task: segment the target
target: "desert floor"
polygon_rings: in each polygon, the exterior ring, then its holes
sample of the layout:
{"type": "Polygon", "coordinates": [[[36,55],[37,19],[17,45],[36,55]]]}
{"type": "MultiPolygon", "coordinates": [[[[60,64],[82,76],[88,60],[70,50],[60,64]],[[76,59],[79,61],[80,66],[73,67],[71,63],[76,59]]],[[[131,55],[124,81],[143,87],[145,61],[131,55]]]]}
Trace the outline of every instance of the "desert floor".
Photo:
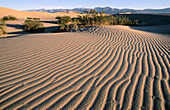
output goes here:
{"type": "MultiPolygon", "coordinates": [[[[20,26],[21,22],[16,21],[12,21],[7,23],[7,28],[11,37],[0,39],[0,110],[13,110],[17,109],[22,110],[28,110],[32,109],[39,110],[43,109],[55,110],[59,109],[66,110],[89,110],[87,109],[96,110],[120,110],[118,109],[126,110],[130,109],[135,110],[143,109],[166,110],[170,109],[170,87],[169,89],[170,81],[169,77],[170,71],[170,34],[163,34],[153,33],[126,26],[103,26],[87,28],[76,32],[54,33],[47,33],[49,32],[34,34],[22,33],[20,26]]],[[[57,26],[53,23],[46,22],[46,27],[51,26],[57,26]]]]}

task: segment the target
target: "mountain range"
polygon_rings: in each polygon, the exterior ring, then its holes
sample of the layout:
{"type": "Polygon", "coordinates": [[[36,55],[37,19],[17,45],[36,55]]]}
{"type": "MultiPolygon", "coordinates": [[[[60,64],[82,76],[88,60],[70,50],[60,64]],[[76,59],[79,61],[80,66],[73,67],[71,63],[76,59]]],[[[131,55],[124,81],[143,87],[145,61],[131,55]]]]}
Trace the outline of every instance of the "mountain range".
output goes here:
{"type": "MultiPolygon", "coordinates": [[[[134,14],[135,13],[170,13],[170,8],[158,9],[145,9],[141,10],[129,9],[120,9],[108,7],[97,7],[93,8],[94,9],[98,11],[99,12],[103,11],[102,10],[107,14],[114,14],[121,13],[125,13],[129,12],[134,14]]],[[[83,10],[88,10],[93,9],[91,8],[74,8],[72,9],[36,9],[26,10],[29,11],[39,11],[53,13],[60,12],[64,12],[75,11],[83,13],[85,11],[83,10]]]]}

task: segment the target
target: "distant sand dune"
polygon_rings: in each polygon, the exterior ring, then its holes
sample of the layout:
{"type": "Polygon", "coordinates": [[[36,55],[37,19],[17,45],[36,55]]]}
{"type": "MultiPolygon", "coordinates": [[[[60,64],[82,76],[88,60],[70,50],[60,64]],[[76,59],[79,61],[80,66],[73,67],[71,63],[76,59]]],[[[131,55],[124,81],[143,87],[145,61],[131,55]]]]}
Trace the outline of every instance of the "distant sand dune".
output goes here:
{"type": "Polygon", "coordinates": [[[121,109],[125,110],[130,109],[134,110],[144,109],[165,110],[170,108],[170,91],[169,87],[170,83],[169,75],[170,71],[170,47],[161,39],[163,35],[134,30],[126,26],[112,26],[110,27],[98,27],[90,28],[81,32],[71,33],[59,33],[57,34],[53,33],[31,34],[13,38],[1,39],[0,40],[0,109],[12,109],[10,110],[19,109],[23,110],[38,109],[57,109],[70,110],[77,109],[82,110],[91,109],[98,110],[102,109],[111,110],[121,109]]]}
{"type": "Polygon", "coordinates": [[[43,12],[29,11],[20,11],[7,8],[1,7],[0,8],[0,18],[2,18],[4,16],[12,15],[18,18],[19,19],[26,19],[28,17],[32,17],[41,18],[42,20],[45,19],[52,19],[56,17],[57,16],[65,16],[78,17],[76,16],[81,14],[74,12],[67,13],[63,12],[53,13],[43,12]]]}
{"type": "Polygon", "coordinates": [[[4,35],[4,37],[18,36],[19,33],[22,33],[23,35],[23,27],[22,25],[27,17],[40,18],[43,23],[44,27],[46,27],[45,33],[46,32],[51,32],[56,29],[57,29],[58,24],[57,23],[57,19],[54,18],[57,16],[64,16],[77,17],[77,15],[84,15],[73,11],[67,12],[69,13],[65,12],[61,12],[53,13],[44,12],[28,11],[21,11],[15,10],[8,8],[0,7],[0,18],[4,17],[5,16],[11,15],[16,17],[20,20],[8,21],[6,21],[6,27],[5,27],[8,33],[7,35],[4,35]]]}

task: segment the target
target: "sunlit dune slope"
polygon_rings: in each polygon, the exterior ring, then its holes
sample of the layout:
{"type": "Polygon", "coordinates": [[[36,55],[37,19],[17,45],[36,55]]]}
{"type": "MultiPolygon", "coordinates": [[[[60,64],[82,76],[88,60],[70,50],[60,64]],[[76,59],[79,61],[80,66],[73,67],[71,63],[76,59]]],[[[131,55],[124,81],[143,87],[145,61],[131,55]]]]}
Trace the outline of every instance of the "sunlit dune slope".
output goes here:
{"type": "Polygon", "coordinates": [[[12,38],[0,39],[0,109],[23,110],[44,110],[42,109],[57,110],[61,109],[65,110],[116,110],[120,109],[125,110],[129,109],[134,110],[150,109],[157,110],[168,110],[170,107],[170,91],[169,87],[170,83],[169,75],[170,71],[170,47],[161,39],[165,35],[158,34],[154,34],[142,31],[134,30],[126,26],[112,26],[110,27],[99,27],[87,28],[84,30],[78,32],[58,33],[24,34],[19,37],[12,38]]]}
{"type": "Polygon", "coordinates": [[[26,19],[28,17],[34,17],[44,19],[51,19],[56,17],[57,16],[66,16],[77,17],[75,16],[79,15],[79,13],[73,12],[67,13],[63,12],[53,13],[42,12],[28,11],[20,11],[7,8],[1,7],[0,8],[0,18],[2,18],[4,16],[12,15],[18,18],[19,19],[26,19]]]}

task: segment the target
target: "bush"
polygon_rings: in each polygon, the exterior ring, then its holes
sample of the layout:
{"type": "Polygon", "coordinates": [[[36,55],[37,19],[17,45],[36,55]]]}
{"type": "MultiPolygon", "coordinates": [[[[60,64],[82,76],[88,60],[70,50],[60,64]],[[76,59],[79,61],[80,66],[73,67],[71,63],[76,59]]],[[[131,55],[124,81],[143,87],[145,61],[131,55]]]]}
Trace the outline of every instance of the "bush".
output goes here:
{"type": "Polygon", "coordinates": [[[63,17],[57,16],[56,15],[55,19],[61,19],[63,17]]]}
{"type": "Polygon", "coordinates": [[[7,32],[2,25],[1,27],[0,25],[0,37],[3,37],[4,34],[7,34],[7,32]]]}
{"type": "Polygon", "coordinates": [[[33,33],[40,32],[44,32],[45,31],[45,27],[43,27],[43,24],[40,20],[40,18],[30,18],[28,17],[23,24],[24,28],[25,31],[33,33]]]}
{"type": "Polygon", "coordinates": [[[19,20],[17,18],[11,15],[7,15],[9,16],[5,16],[2,18],[4,21],[11,20],[19,20]]]}
{"type": "Polygon", "coordinates": [[[5,26],[6,26],[6,24],[4,20],[3,19],[2,17],[0,20],[0,25],[5,26]]]}
{"type": "Polygon", "coordinates": [[[60,18],[58,22],[60,24],[62,22],[64,22],[66,25],[69,21],[70,22],[71,19],[70,16],[64,16],[60,18]]]}
{"type": "Polygon", "coordinates": [[[70,30],[72,30],[77,31],[78,29],[79,21],[77,19],[73,19],[72,22],[72,24],[70,24],[70,30]]]}
{"type": "Polygon", "coordinates": [[[78,30],[78,28],[82,27],[91,26],[108,25],[123,25],[134,26],[138,25],[139,21],[140,20],[133,20],[133,21],[128,18],[128,17],[120,15],[114,15],[116,16],[110,15],[103,15],[104,13],[104,11],[102,11],[98,14],[99,13],[95,10],[90,10],[90,12],[86,10],[83,12],[87,14],[82,16],[78,15],[77,17],[72,18],[72,19],[68,16],[58,17],[57,15],[56,19],[59,19],[58,23],[60,27],[59,27],[58,31],[63,32],[63,31],[78,30]]]}
{"type": "Polygon", "coordinates": [[[70,16],[65,16],[61,17],[57,16],[56,19],[60,19],[58,21],[59,27],[60,28],[54,31],[59,32],[65,32],[70,30],[70,25],[68,24],[71,20],[70,16]]]}

